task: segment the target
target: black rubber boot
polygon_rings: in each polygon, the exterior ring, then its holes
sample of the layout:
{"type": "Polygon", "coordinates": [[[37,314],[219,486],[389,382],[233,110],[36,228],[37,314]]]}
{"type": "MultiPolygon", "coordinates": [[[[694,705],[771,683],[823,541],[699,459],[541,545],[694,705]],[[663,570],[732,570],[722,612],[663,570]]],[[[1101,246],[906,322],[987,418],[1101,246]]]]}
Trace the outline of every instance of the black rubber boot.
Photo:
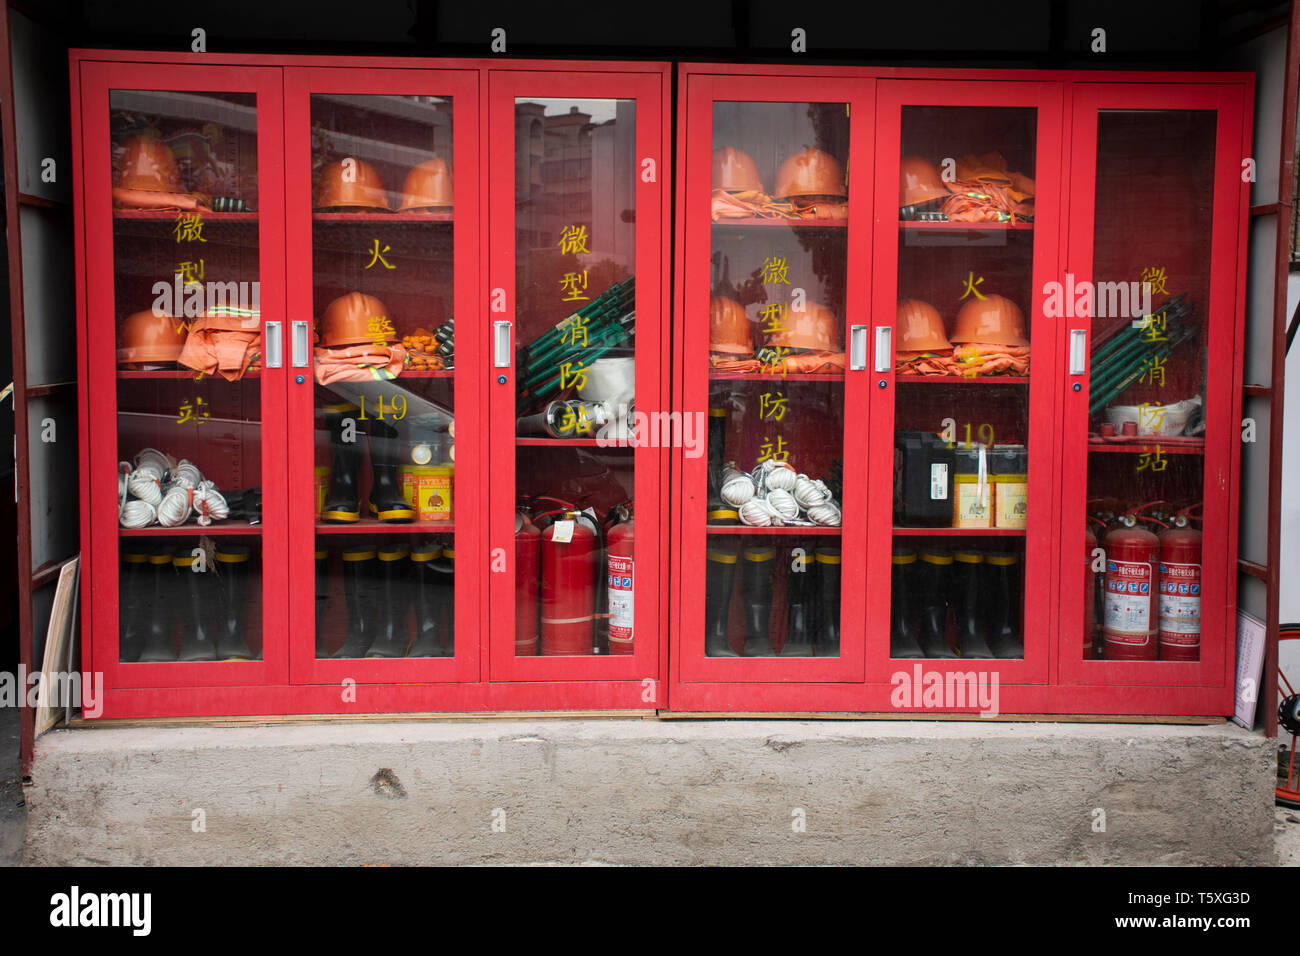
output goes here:
{"type": "Polygon", "coordinates": [[[721,544],[708,550],[706,556],[706,569],[705,654],[710,657],[737,657],[736,653],[730,646],[728,640],[728,629],[738,555],[731,546],[721,544]]]}
{"type": "Polygon", "coordinates": [[[984,555],[973,551],[959,551],[954,554],[952,595],[957,638],[964,659],[990,659],[994,656],[985,639],[984,555]]]}
{"type": "Polygon", "coordinates": [[[326,420],[331,450],[331,471],[330,482],[321,514],[322,522],[349,523],[358,521],[360,516],[358,478],[361,455],[360,431],[364,426],[354,417],[360,409],[350,403],[325,405],[326,420]],[[353,422],[350,433],[354,441],[344,441],[344,426],[347,421],[353,422]]]}
{"type": "Polygon", "coordinates": [[[917,557],[914,549],[900,545],[893,548],[891,556],[891,623],[890,656],[895,659],[919,659],[925,656],[918,641],[912,596],[917,557]]]}
{"type": "Polygon", "coordinates": [[[374,639],[365,656],[374,658],[404,658],[410,639],[407,620],[411,604],[411,591],[409,549],[406,545],[390,544],[380,547],[377,552],[378,568],[381,583],[375,617],[377,627],[374,639]]]}
{"type": "Polygon", "coordinates": [[[142,545],[132,545],[123,549],[121,556],[119,591],[119,660],[123,662],[134,662],[139,659],[147,634],[146,614],[152,589],[152,574],[149,562],[150,548],[142,545]]]}
{"type": "Polygon", "coordinates": [[[158,548],[149,555],[149,575],[151,579],[143,618],[144,624],[144,645],[139,658],[140,662],[171,662],[177,660],[177,652],[172,637],[175,607],[179,597],[175,592],[176,575],[172,565],[172,548],[158,548]]]}
{"type": "Polygon", "coordinates": [[[803,548],[804,556],[796,559],[791,551],[787,558],[789,566],[786,575],[787,622],[785,643],[782,652],[782,657],[805,657],[813,655],[813,641],[816,630],[817,617],[814,599],[818,574],[815,556],[810,553],[813,549],[803,548]]]}
{"type": "Polygon", "coordinates": [[[953,659],[957,657],[946,641],[948,606],[947,602],[953,559],[951,553],[937,549],[926,549],[921,551],[915,569],[916,591],[912,594],[913,604],[919,611],[919,627],[916,637],[926,658],[953,659]]]}
{"type": "Polygon", "coordinates": [[[455,550],[449,546],[443,546],[439,557],[434,560],[433,566],[436,576],[439,629],[439,656],[454,656],[455,618],[454,608],[455,582],[455,550]]]}
{"type": "Polygon", "coordinates": [[[815,584],[819,596],[816,602],[815,653],[817,657],[839,657],[841,649],[841,551],[837,548],[819,548],[813,553],[817,580],[815,584]]]}
{"type": "Polygon", "coordinates": [[[1018,580],[1019,558],[1014,552],[992,552],[985,555],[985,592],[987,599],[988,643],[995,657],[1002,659],[1019,659],[1025,656],[1020,624],[1021,612],[1018,580]]]}
{"type": "Polygon", "coordinates": [[[373,603],[373,567],[376,563],[376,550],[372,547],[353,547],[342,551],[342,580],[347,610],[347,635],[344,643],[331,657],[338,659],[363,658],[373,640],[375,627],[373,603]]]}
{"type": "Polygon", "coordinates": [[[404,501],[398,471],[402,458],[402,451],[398,446],[398,430],[387,422],[372,418],[369,423],[369,447],[373,476],[369,499],[369,510],[380,522],[412,522],[415,518],[415,511],[412,505],[404,501]]]}
{"type": "MultiPolygon", "coordinates": [[[[726,423],[726,409],[710,407],[708,411],[707,456],[707,509],[710,515],[724,507],[720,494],[721,475],[723,463],[726,423]]],[[[710,517],[710,523],[721,523],[714,521],[710,517]]]]}
{"type": "Polygon", "coordinates": [[[195,571],[196,556],[181,548],[175,555],[172,562],[176,580],[177,600],[176,611],[181,623],[181,643],[178,660],[183,662],[212,661],[217,659],[214,621],[217,617],[216,595],[206,570],[195,571]]]}
{"type": "Polygon", "coordinates": [[[327,607],[329,586],[328,573],[328,549],[316,549],[315,554],[315,658],[320,659],[326,657],[325,631],[324,624],[327,607]]]}
{"type": "Polygon", "coordinates": [[[771,656],[773,652],[771,641],[771,615],[773,600],[773,567],[776,551],[770,547],[750,547],[743,550],[743,573],[742,590],[746,627],[744,653],[745,657],[771,656]]]}
{"type": "Polygon", "coordinates": [[[438,573],[433,566],[434,561],[441,556],[441,549],[435,545],[422,545],[412,550],[409,557],[411,564],[410,570],[413,580],[412,588],[415,612],[415,640],[407,656],[414,658],[424,658],[441,656],[441,611],[439,600],[442,596],[440,585],[434,578],[438,573]]]}
{"type": "Polygon", "coordinates": [[[215,554],[220,599],[219,622],[216,632],[216,657],[220,660],[250,660],[254,657],[243,637],[244,619],[249,597],[253,563],[251,549],[248,545],[222,544],[217,547],[215,554]]]}

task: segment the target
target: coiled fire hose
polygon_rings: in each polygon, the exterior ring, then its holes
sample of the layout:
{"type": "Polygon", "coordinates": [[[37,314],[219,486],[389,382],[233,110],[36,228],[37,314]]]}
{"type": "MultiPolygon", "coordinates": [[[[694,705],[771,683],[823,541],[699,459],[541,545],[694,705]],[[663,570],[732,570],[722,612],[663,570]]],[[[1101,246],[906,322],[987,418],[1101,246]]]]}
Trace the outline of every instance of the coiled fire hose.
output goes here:
{"type": "Polygon", "coordinates": [[[206,526],[229,517],[229,504],[212,481],[204,479],[199,468],[187,459],[176,460],[156,449],[146,448],[135,456],[134,463],[120,462],[118,468],[118,492],[119,522],[122,528],[139,529],[157,524],[163,527],[179,527],[195,514],[198,525],[206,526]]]}

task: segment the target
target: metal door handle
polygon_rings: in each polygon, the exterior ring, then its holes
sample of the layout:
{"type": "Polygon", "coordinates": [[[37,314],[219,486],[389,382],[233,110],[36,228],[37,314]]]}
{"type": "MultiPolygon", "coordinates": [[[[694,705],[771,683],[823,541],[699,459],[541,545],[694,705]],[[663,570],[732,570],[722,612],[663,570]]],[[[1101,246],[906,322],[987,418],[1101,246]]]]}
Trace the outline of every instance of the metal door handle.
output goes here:
{"type": "Polygon", "coordinates": [[[494,368],[509,368],[511,364],[511,322],[507,320],[499,320],[493,322],[494,334],[494,368]]]}
{"type": "Polygon", "coordinates": [[[867,366],[867,325],[852,325],[850,329],[850,361],[849,366],[850,370],[865,370],[867,366]]]}
{"type": "Polygon", "coordinates": [[[292,365],[296,368],[306,368],[309,364],[309,323],[304,320],[296,320],[291,323],[292,347],[292,365]]]}
{"type": "Polygon", "coordinates": [[[1070,329],[1069,360],[1068,375],[1081,375],[1086,372],[1087,364],[1087,353],[1086,349],[1087,329],[1070,329]]]}
{"type": "Polygon", "coordinates": [[[888,326],[876,326],[876,335],[875,362],[874,371],[879,372],[887,372],[891,370],[893,358],[892,353],[892,328],[888,326]]]}
{"type": "Polygon", "coordinates": [[[282,354],[281,321],[265,321],[265,342],[266,354],[265,367],[270,368],[282,368],[282,354]]]}

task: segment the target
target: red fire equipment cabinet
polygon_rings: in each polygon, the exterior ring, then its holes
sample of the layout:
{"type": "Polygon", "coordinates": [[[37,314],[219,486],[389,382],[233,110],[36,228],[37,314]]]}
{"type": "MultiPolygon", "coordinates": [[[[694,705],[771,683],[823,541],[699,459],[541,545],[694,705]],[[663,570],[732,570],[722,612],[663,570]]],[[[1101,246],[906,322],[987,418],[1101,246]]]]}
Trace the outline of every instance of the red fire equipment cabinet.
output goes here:
{"type": "Polygon", "coordinates": [[[680,586],[672,633],[670,707],[678,712],[1231,714],[1240,355],[1251,78],[1239,76],[1040,73],[683,65],[679,75],[676,390],[684,421],[701,421],[702,444],[675,449],[673,576],[680,586]]]}
{"type": "Polygon", "coordinates": [[[82,670],[104,676],[104,717],[493,710],[1203,715],[1231,713],[1239,443],[1244,258],[1252,86],[1250,76],[682,65],[673,158],[668,64],[268,57],[77,51],[72,54],[82,462],[82,670]]]}
{"type": "Polygon", "coordinates": [[[104,717],[533,709],[652,709],[664,705],[668,443],[651,430],[668,417],[667,355],[670,170],[667,65],[193,56],[82,51],[73,53],[83,462],[83,670],[104,674],[104,717]]]}

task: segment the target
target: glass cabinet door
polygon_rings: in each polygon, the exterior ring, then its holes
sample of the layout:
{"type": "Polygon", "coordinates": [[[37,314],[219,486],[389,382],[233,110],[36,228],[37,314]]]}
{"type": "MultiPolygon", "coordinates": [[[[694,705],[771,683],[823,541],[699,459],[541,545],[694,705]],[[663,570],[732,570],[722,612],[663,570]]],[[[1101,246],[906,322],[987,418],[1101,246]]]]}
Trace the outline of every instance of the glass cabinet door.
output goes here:
{"type": "Polygon", "coordinates": [[[347,674],[359,680],[460,679],[477,677],[476,611],[463,597],[474,552],[465,539],[465,523],[475,512],[474,457],[456,437],[475,434],[466,364],[473,354],[474,325],[465,300],[472,290],[475,235],[474,94],[462,74],[306,70],[289,72],[290,273],[295,277],[286,347],[290,371],[292,526],[312,534],[294,535],[295,677],[347,674]]]}
{"type": "Polygon", "coordinates": [[[221,70],[195,69],[176,76],[154,67],[89,65],[82,74],[89,381],[92,521],[97,601],[93,624],[93,664],[113,687],[265,682],[284,675],[284,620],[275,597],[284,584],[283,495],[275,483],[283,468],[283,382],[278,360],[283,311],[281,186],[277,161],[280,115],[279,70],[251,70],[236,79],[221,70]]]}
{"type": "Polygon", "coordinates": [[[1075,298],[1066,322],[1075,338],[1067,403],[1066,482],[1062,555],[1062,675],[1070,681],[1178,684],[1221,684],[1233,662],[1227,653],[1231,588],[1229,478],[1239,426],[1230,420],[1233,371],[1237,210],[1241,192],[1240,105],[1219,88],[1121,90],[1098,85],[1081,88],[1075,108],[1079,163],[1072,194],[1088,198],[1071,229],[1069,263],[1075,298]]]}
{"type": "Polygon", "coordinates": [[[1051,390],[1054,320],[1044,314],[1044,283],[1055,275],[1061,90],[1046,85],[895,82],[881,82],[881,144],[889,144],[877,163],[876,263],[881,271],[874,300],[876,379],[872,400],[873,464],[893,479],[872,502],[873,527],[893,529],[873,538],[871,639],[875,641],[872,667],[880,677],[924,671],[996,669],[1001,681],[1040,682],[1047,678],[1053,449],[1051,390]]]}
{"type": "MultiPolygon", "coordinates": [[[[663,236],[668,159],[663,155],[662,76],[649,74],[534,74],[494,71],[489,92],[492,153],[490,304],[490,492],[493,554],[505,559],[493,573],[491,679],[642,679],[657,674],[663,451],[672,438],[663,365],[663,236]]],[[[654,702],[637,696],[639,707],[654,702]]]]}
{"type": "Polygon", "coordinates": [[[869,82],[713,80],[691,77],[687,155],[684,409],[703,423],[700,454],[683,449],[681,676],[688,681],[841,681],[862,679],[861,590],[850,583],[860,575],[865,506],[865,364],[871,145],[869,82]],[[854,350],[864,361],[851,371],[854,350]]]}

